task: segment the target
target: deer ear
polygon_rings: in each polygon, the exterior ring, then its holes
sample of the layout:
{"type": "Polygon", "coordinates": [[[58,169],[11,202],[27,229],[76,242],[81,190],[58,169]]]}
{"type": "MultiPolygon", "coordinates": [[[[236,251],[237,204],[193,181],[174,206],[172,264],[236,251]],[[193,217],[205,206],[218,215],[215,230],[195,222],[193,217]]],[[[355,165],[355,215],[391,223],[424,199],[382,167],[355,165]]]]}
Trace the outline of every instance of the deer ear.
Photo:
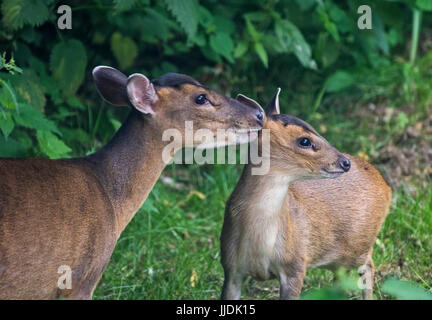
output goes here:
{"type": "Polygon", "coordinates": [[[282,89],[278,88],[277,89],[276,93],[273,98],[267,105],[266,110],[266,114],[267,116],[276,114],[280,114],[279,99],[279,94],[281,90],[282,89]]]}
{"type": "Polygon", "coordinates": [[[154,103],[157,101],[158,97],[155,90],[153,85],[148,78],[141,74],[135,73],[128,77],[127,83],[127,92],[129,100],[136,109],[141,112],[145,114],[155,114],[153,107],[154,103]]]}
{"type": "Polygon", "coordinates": [[[111,67],[105,66],[98,66],[93,69],[92,74],[98,91],[100,95],[104,100],[113,105],[118,106],[129,106],[129,101],[126,90],[127,78],[124,74],[117,70],[111,67]]]}
{"type": "Polygon", "coordinates": [[[265,112],[264,111],[260,104],[254,100],[242,94],[238,94],[236,98],[236,100],[245,104],[255,109],[257,109],[263,112],[265,112]]]}

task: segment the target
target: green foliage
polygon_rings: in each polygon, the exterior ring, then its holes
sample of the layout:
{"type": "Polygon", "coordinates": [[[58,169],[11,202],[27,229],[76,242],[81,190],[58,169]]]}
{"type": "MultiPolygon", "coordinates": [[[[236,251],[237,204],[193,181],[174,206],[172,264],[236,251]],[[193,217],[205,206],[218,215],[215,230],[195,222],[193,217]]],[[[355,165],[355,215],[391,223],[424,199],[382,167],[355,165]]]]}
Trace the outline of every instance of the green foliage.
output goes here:
{"type": "Polygon", "coordinates": [[[121,69],[126,69],[130,67],[133,63],[135,59],[138,54],[138,49],[135,43],[132,38],[122,36],[119,32],[114,32],[111,38],[111,48],[114,54],[121,69]]]}
{"type": "Polygon", "coordinates": [[[16,73],[22,73],[22,69],[17,66],[16,67],[15,61],[13,57],[12,56],[8,62],[6,58],[6,53],[2,53],[4,54],[0,55],[0,70],[4,68],[12,75],[16,73]]]}
{"type": "Polygon", "coordinates": [[[347,72],[340,70],[339,70],[333,74],[327,79],[325,83],[325,87],[327,92],[337,92],[349,87],[353,84],[355,80],[351,74],[347,72]]]}
{"type": "Polygon", "coordinates": [[[7,138],[12,131],[15,125],[13,120],[12,119],[12,115],[9,113],[3,113],[2,117],[1,115],[0,118],[0,129],[2,132],[5,138],[7,138]]]}
{"type": "Polygon", "coordinates": [[[278,46],[279,44],[278,50],[279,52],[288,53],[293,52],[304,67],[314,69],[316,69],[316,64],[313,60],[311,56],[311,50],[309,44],[305,40],[299,29],[292,23],[287,20],[278,19],[275,25],[275,32],[277,37],[279,41],[278,46]]]}
{"type": "Polygon", "coordinates": [[[54,159],[68,156],[68,155],[71,150],[68,146],[63,143],[58,137],[49,131],[43,130],[37,130],[37,138],[41,151],[47,156],[54,159]]]}
{"type": "Polygon", "coordinates": [[[25,25],[38,26],[44,23],[48,18],[49,14],[49,10],[46,3],[52,1],[36,0],[4,0],[2,4],[1,9],[3,17],[3,22],[6,27],[12,30],[16,30],[20,29],[25,25]]]}
{"type": "Polygon", "coordinates": [[[50,69],[53,73],[53,77],[62,93],[66,96],[70,96],[74,94],[82,83],[87,64],[87,57],[85,48],[81,42],[81,41],[74,39],[68,39],[68,40],[60,42],[54,46],[50,58],[50,69]]]}
{"type": "Polygon", "coordinates": [[[392,278],[386,280],[383,284],[381,290],[385,293],[398,299],[407,300],[432,300],[432,294],[420,286],[415,283],[409,281],[399,280],[392,278]]]}
{"type": "Polygon", "coordinates": [[[169,9],[180,24],[190,39],[194,37],[196,33],[198,24],[199,14],[198,0],[164,0],[167,7],[169,9]]]}

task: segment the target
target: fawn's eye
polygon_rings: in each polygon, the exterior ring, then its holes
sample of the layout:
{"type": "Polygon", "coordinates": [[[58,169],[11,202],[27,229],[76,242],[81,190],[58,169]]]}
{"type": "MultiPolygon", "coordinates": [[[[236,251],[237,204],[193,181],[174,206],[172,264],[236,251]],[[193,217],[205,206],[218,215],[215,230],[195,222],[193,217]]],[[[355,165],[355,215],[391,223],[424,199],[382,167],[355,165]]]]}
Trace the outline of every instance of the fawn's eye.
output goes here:
{"type": "Polygon", "coordinates": [[[298,140],[298,145],[303,148],[308,148],[312,146],[312,143],[310,139],[303,137],[298,140]]]}
{"type": "Polygon", "coordinates": [[[201,94],[197,96],[195,100],[195,103],[199,105],[202,105],[208,102],[208,100],[205,94],[201,94]]]}

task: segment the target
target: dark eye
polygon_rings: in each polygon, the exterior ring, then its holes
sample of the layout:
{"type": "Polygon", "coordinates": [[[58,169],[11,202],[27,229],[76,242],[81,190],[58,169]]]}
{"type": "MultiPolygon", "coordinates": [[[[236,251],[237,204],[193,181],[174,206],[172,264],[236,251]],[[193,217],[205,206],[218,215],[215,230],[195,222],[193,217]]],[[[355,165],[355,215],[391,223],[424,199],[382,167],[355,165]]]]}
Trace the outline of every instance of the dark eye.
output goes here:
{"type": "Polygon", "coordinates": [[[310,139],[303,137],[298,140],[298,144],[300,147],[307,148],[312,146],[312,143],[310,139]]]}
{"type": "Polygon", "coordinates": [[[202,105],[208,102],[208,100],[205,94],[201,94],[197,96],[195,100],[195,103],[199,105],[202,105]]]}

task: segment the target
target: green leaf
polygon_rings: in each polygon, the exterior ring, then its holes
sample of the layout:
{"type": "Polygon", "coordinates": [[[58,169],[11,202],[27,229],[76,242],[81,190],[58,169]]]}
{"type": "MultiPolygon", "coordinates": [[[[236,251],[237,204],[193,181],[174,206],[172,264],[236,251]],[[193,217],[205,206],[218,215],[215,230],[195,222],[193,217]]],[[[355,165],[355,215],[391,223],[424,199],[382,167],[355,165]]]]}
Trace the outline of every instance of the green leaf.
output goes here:
{"type": "Polygon", "coordinates": [[[56,80],[59,87],[65,96],[73,96],[83,81],[87,62],[87,58],[86,51],[83,45],[79,40],[72,39],[71,39],[57,43],[54,47],[50,57],[50,68],[53,74],[54,79],[56,80]]]}
{"type": "Polygon", "coordinates": [[[321,5],[319,6],[318,7],[318,13],[321,20],[324,24],[325,29],[330,33],[335,40],[335,41],[339,42],[340,40],[339,32],[337,27],[336,24],[331,21],[329,16],[325,10],[325,6],[321,5]]]}
{"type": "Polygon", "coordinates": [[[391,278],[386,280],[383,284],[381,288],[382,291],[387,294],[396,297],[397,299],[408,300],[432,300],[432,294],[420,286],[416,283],[409,281],[405,281],[391,278]]]}
{"type": "Polygon", "coordinates": [[[11,75],[4,75],[3,77],[8,80],[11,86],[15,89],[13,91],[9,86],[9,90],[7,87],[7,84],[3,84],[9,92],[10,98],[8,98],[9,103],[9,108],[13,108],[17,109],[17,104],[16,97],[14,97],[14,91],[21,98],[20,100],[32,105],[38,109],[42,110],[46,103],[44,88],[39,77],[34,70],[30,69],[25,69],[22,74],[17,76],[11,75]]]}
{"type": "Polygon", "coordinates": [[[229,34],[225,33],[218,33],[210,36],[209,42],[212,49],[223,56],[229,61],[232,63],[234,61],[231,54],[234,48],[234,45],[232,40],[229,34]]]}
{"type": "Polygon", "coordinates": [[[138,49],[135,43],[132,38],[122,35],[118,32],[114,32],[111,38],[111,48],[121,69],[125,69],[131,66],[138,54],[138,49]]]}
{"type": "Polygon", "coordinates": [[[234,22],[233,21],[221,16],[217,16],[219,15],[213,17],[214,24],[216,27],[217,32],[226,33],[230,35],[234,33],[236,29],[236,26],[234,22]]]}
{"type": "Polygon", "coordinates": [[[17,124],[24,127],[32,129],[48,131],[54,132],[60,135],[60,132],[54,122],[50,120],[46,119],[45,115],[41,112],[30,105],[21,103],[19,107],[20,112],[14,114],[14,118],[17,124]]]}
{"type": "Polygon", "coordinates": [[[318,37],[317,42],[315,48],[315,55],[316,59],[320,62],[323,68],[327,68],[337,61],[340,53],[340,45],[326,32],[321,32],[318,37]]]}
{"type": "Polygon", "coordinates": [[[245,18],[247,29],[249,34],[255,42],[259,42],[262,36],[255,28],[253,24],[252,24],[250,20],[246,15],[245,18]]]}
{"type": "Polygon", "coordinates": [[[312,58],[312,54],[311,49],[309,45],[305,40],[299,29],[292,23],[290,21],[286,20],[279,19],[275,24],[275,32],[281,46],[280,50],[283,52],[293,52],[304,67],[312,69],[316,69],[316,63],[312,58]]]}
{"type": "Polygon", "coordinates": [[[3,0],[1,7],[3,24],[8,28],[12,30],[16,30],[21,28],[25,25],[30,25],[33,27],[38,26],[42,24],[48,19],[49,15],[49,11],[47,6],[44,0],[3,0]]]}
{"type": "Polygon", "coordinates": [[[37,138],[41,152],[47,156],[52,159],[67,157],[71,149],[62,141],[58,137],[52,133],[48,131],[42,130],[37,130],[37,138]]]}
{"type": "Polygon", "coordinates": [[[189,39],[192,39],[195,35],[197,30],[199,19],[199,6],[197,0],[164,0],[167,7],[185,31],[189,39]]]}
{"type": "Polygon", "coordinates": [[[432,11],[432,0],[416,0],[416,4],[418,8],[424,11],[432,11]]]}
{"type": "Polygon", "coordinates": [[[255,51],[258,55],[262,62],[267,69],[268,66],[268,58],[267,53],[265,49],[261,43],[257,42],[255,43],[254,44],[254,49],[255,51]]]}
{"type": "Polygon", "coordinates": [[[149,197],[144,203],[141,209],[145,211],[146,212],[150,213],[152,212],[157,213],[159,211],[155,205],[153,204],[153,200],[149,197]]]}
{"type": "Polygon", "coordinates": [[[122,125],[122,123],[116,119],[112,118],[108,119],[110,120],[110,122],[114,128],[115,131],[119,130],[122,125]]]}
{"type": "Polygon", "coordinates": [[[82,110],[85,110],[86,108],[76,96],[72,96],[74,97],[70,97],[66,102],[70,107],[82,110]]]}
{"type": "Polygon", "coordinates": [[[296,0],[298,6],[299,6],[302,11],[306,11],[313,7],[317,2],[316,0],[296,0]]]}
{"type": "Polygon", "coordinates": [[[246,52],[248,48],[248,43],[245,41],[240,41],[234,51],[234,56],[235,58],[239,58],[243,56],[246,52]]]}
{"type": "Polygon", "coordinates": [[[345,292],[339,288],[331,287],[324,287],[326,288],[316,289],[312,289],[307,291],[303,294],[302,294],[300,299],[303,300],[345,300],[349,297],[345,294],[345,292]]]}
{"type": "Polygon", "coordinates": [[[354,79],[352,75],[350,73],[343,71],[338,71],[333,74],[327,79],[325,85],[327,93],[328,92],[338,92],[349,87],[354,83],[354,79]]]}
{"type": "Polygon", "coordinates": [[[402,111],[398,114],[398,115],[396,119],[397,123],[397,125],[400,129],[404,129],[409,123],[409,119],[406,113],[402,111]]]}
{"type": "Polygon", "coordinates": [[[0,136],[0,157],[20,157],[25,156],[25,153],[26,149],[17,141],[10,137],[6,140],[5,138],[0,136]]]}
{"type": "Polygon", "coordinates": [[[12,89],[8,83],[4,80],[0,78],[0,86],[1,84],[2,88],[0,91],[0,103],[3,107],[11,109],[16,108],[14,109],[18,110],[18,105],[14,91],[12,89]]]}
{"type": "Polygon", "coordinates": [[[14,128],[15,125],[11,115],[10,113],[6,113],[4,114],[0,114],[0,129],[2,132],[4,137],[7,138],[14,128]]]}
{"type": "Polygon", "coordinates": [[[117,10],[123,11],[131,9],[135,4],[136,2],[136,0],[114,0],[115,6],[113,7],[117,10]]]}

